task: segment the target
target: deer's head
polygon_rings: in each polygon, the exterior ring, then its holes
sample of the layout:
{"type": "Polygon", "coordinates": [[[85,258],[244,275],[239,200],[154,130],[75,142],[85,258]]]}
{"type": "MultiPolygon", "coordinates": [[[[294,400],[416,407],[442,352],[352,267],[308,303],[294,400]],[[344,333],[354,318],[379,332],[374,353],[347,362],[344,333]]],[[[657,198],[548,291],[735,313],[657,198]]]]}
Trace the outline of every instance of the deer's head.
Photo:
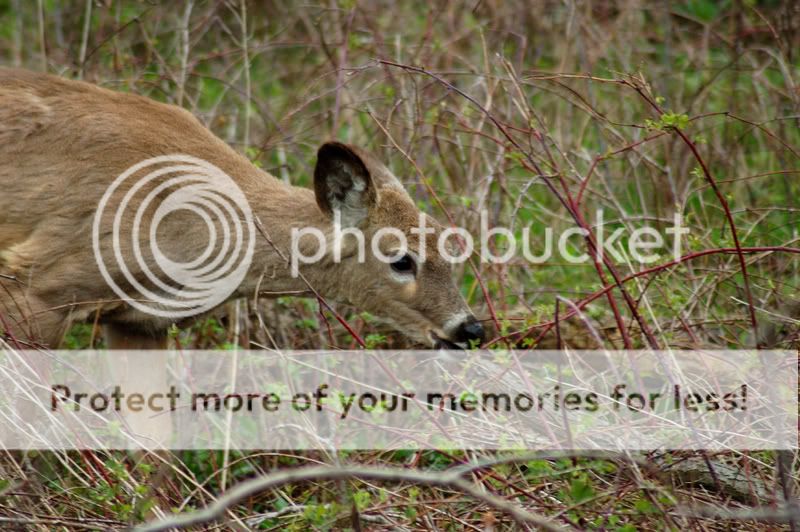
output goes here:
{"type": "Polygon", "coordinates": [[[325,258],[338,254],[335,264],[328,263],[329,273],[337,282],[328,286],[339,294],[335,295],[387,322],[412,339],[427,345],[452,347],[484,339],[484,330],[467,306],[452,278],[452,262],[443,256],[438,244],[443,228],[433,219],[420,212],[397,178],[382,164],[369,154],[353,146],[332,142],[320,147],[314,177],[314,185],[317,205],[330,220],[333,229],[332,248],[325,258]]]}

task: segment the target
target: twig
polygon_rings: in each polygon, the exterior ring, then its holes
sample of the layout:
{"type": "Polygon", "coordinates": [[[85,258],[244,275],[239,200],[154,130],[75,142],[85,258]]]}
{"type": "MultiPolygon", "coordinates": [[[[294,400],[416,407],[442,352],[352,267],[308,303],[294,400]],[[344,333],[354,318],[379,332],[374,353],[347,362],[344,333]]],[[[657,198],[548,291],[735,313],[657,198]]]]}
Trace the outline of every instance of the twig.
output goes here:
{"type": "MultiPolygon", "coordinates": [[[[302,273],[298,272],[298,276],[302,280],[309,290],[318,300],[322,304],[329,310],[340,323],[351,335],[361,347],[366,348],[366,343],[354,329],[349,324],[325,299],[310,283],[302,273]]],[[[260,220],[256,216],[255,221],[256,228],[275,251],[287,264],[290,264],[289,258],[276,246],[266,231],[260,220]]]]}
{"type": "Polygon", "coordinates": [[[98,521],[91,519],[81,518],[81,521],[69,519],[53,518],[21,518],[0,516],[0,524],[9,524],[9,530],[11,526],[24,526],[26,530],[29,527],[42,526],[51,529],[54,527],[69,527],[74,530],[75,529],[97,530],[104,527],[97,526],[102,522],[104,526],[108,526],[108,523],[112,523],[118,527],[123,525],[124,523],[117,521],[102,520],[98,521]]]}
{"type": "Polygon", "coordinates": [[[244,125],[244,136],[243,147],[246,154],[250,144],[250,124],[251,118],[250,107],[252,90],[251,85],[250,67],[249,42],[247,24],[247,13],[246,0],[241,0],[241,24],[242,38],[241,45],[243,57],[243,63],[245,90],[244,125]]]}
{"type": "MultiPolygon", "coordinates": [[[[450,223],[451,227],[458,227],[454,219],[441,200],[425,174],[414,159],[404,150],[403,150],[390,133],[370,111],[368,114],[392,143],[399,152],[413,165],[423,183],[435,202],[445,215],[450,223]]],[[[485,282],[478,267],[472,259],[468,257],[468,262],[482,291],[490,316],[498,331],[502,329],[492,302],[491,297],[485,282]]],[[[464,244],[460,238],[456,239],[463,253],[465,250],[464,244]]]]}
{"type": "MultiPolygon", "coordinates": [[[[708,255],[717,254],[736,254],[740,251],[745,254],[760,253],[783,252],[793,254],[800,254],[800,248],[795,248],[783,246],[766,246],[762,247],[745,247],[738,250],[734,248],[722,248],[708,249],[690,253],[675,260],[630,274],[619,281],[625,283],[639,277],[659,272],[685,262],[708,255]]],[[[520,336],[525,336],[535,329],[540,328],[545,329],[539,336],[543,337],[556,323],[553,321],[533,325],[526,329],[487,342],[484,347],[488,347],[509,337],[520,336]]],[[[607,284],[601,289],[591,294],[575,304],[578,309],[582,309],[591,302],[597,299],[614,288],[616,284],[607,284]]],[[[559,319],[563,321],[575,315],[575,311],[571,310],[559,319]]]]}
{"type": "Polygon", "coordinates": [[[777,485],[781,488],[784,501],[787,505],[788,521],[791,532],[796,532],[797,528],[797,523],[800,519],[798,512],[800,509],[796,504],[793,494],[791,478],[791,468],[793,460],[793,453],[786,450],[779,450],[776,452],[777,472],[777,485]]]}
{"type": "Polygon", "coordinates": [[[179,77],[177,85],[178,93],[176,100],[177,106],[183,106],[183,101],[185,93],[185,86],[187,78],[188,60],[190,50],[189,25],[194,2],[190,0],[186,2],[180,30],[180,41],[181,45],[180,66],[179,77]]]}
{"type": "MultiPolygon", "coordinates": [[[[414,72],[428,76],[435,80],[451,91],[466,99],[491,121],[508,141],[513,146],[525,157],[521,162],[527,168],[542,177],[544,184],[564,207],[579,227],[586,231],[585,238],[600,280],[605,286],[607,282],[600,263],[604,265],[611,275],[624,299],[632,315],[636,320],[651,347],[658,349],[659,345],[648,325],[637,310],[635,302],[620,281],[620,277],[607,255],[598,247],[591,228],[584,219],[571,196],[564,197],[550,180],[544,177],[545,174],[533,158],[513,137],[506,126],[474,98],[438,75],[424,68],[378,59],[379,64],[400,68],[410,72],[414,72]]],[[[615,299],[610,291],[605,293],[623,339],[626,348],[631,348],[632,344],[615,299]]],[[[537,137],[541,134],[535,133],[537,137]]]]}
{"type": "MultiPolygon", "coordinates": [[[[38,32],[39,38],[39,43],[41,51],[42,71],[47,73],[47,55],[44,24],[44,13],[43,0],[38,0],[37,5],[38,32]]],[[[21,13],[17,15],[21,17],[21,13]]]]}
{"type": "Polygon", "coordinates": [[[79,57],[77,79],[83,79],[84,67],[86,56],[89,32],[91,24],[92,4],[94,0],[86,0],[86,5],[84,15],[84,20],[79,57]]]}
{"type": "Polygon", "coordinates": [[[519,525],[532,524],[543,530],[550,531],[575,530],[571,527],[563,527],[544,517],[530,512],[502,498],[487,493],[463,478],[460,469],[449,472],[428,472],[403,469],[354,466],[333,467],[323,466],[314,466],[283,471],[270,475],[261,476],[239,484],[227,492],[205,509],[185,514],[142,526],[136,529],[140,532],[155,532],[186,528],[215,521],[224,514],[228,508],[262,492],[288,483],[329,480],[364,479],[416,483],[457,489],[498,510],[508,513],[519,525]]]}
{"type": "Polygon", "coordinates": [[[287,506],[279,510],[275,511],[262,513],[248,518],[246,520],[246,524],[251,527],[257,527],[267,520],[274,519],[290,514],[301,513],[305,511],[308,506],[306,505],[293,505],[291,506],[287,506]]]}
{"type": "Polygon", "coordinates": [[[149,12],[155,6],[150,6],[133,18],[124,24],[121,25],[117,28],[108,36],[100,42],[91,50],[85,55],[84,61],[88,61],[97,51],[109,41],[117,38],[124,30],[135,22],[139,22],[140,18],[149,12]]]}
{"type": "MultiPolygon", "coordinates": [[[[758,326],[748,273],[746,263],[740,242],[736,225],[727,200],[722,193],[707,164],[700,154],[696,144],[679,128],[673,129],[690,150],[700,166],[704,176],[715,194],[725,214],[730,229],[737,255],[743,279],[745,295],[748,303],[748,310],[756,348],[761,347],[758,337],[758,326]]],[[[659,104],[648,96],[638,82],[627,81],[624,83],[632,88],[655,110],[661,115],[665,114],[659,104]]]]}
{"type": "Polygon", "coordinates": [[[705,506],[681,509],[680,514],[689,517],[711,518],[717,520],[753,521],[777,523],[789,523],[793,521],[800,520],[800,507],[794,505],[777,508],[771,507],[758,507],[749,509],[737,510],[730,510],[721,508],[714,506],[709,505],[705,506]]]}

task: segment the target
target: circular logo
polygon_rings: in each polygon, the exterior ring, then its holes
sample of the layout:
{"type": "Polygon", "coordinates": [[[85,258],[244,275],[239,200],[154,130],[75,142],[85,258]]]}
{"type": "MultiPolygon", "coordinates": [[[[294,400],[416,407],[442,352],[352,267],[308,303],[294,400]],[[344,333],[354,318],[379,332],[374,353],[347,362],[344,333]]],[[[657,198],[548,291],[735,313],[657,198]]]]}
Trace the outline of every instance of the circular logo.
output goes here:
{"type": "Polygon", "coordinates": [[[93,222],[93,251],[103,278],[119,297],[138,310],[156,316],[177,319],[196,315],[214,308],[227,300],[241,284],[251,264],[255,242],[255,227],[251,210],[244,194],[230,176],[209,162],[188,155],[176,154],[147,159],[131,167],[117,177],[105,192],[98,205],[93,222]]]}

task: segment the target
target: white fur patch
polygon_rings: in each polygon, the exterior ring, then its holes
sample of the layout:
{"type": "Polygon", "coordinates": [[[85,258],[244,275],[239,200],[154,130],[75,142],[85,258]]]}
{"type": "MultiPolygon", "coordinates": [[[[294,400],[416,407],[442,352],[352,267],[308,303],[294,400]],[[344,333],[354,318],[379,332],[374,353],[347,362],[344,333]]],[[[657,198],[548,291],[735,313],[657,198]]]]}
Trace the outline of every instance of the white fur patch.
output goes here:
{"type": "MultiPolygon", "coordinates": [[[[410,273],[403,273],[397,272],[391,269],[390,270],[390,274],[392,279],[397,282],[401,284],[407,284],[414,281],[415,277],[413,273],[409,272],[410,273]]],[[[390,268],[392,267],[386,265],[390,268]]]]}
{"type": "Polygon", "coordinates": [[[444,323],[443,329],[448,336],[452,337],[455,331],[467,318],[472,315],[466,311],[462,311],[462,312],[455,314],[444,323]]]}
{"type": "Polygon", "coordinates": [[[366,217],[368,210],[365,203],[364,192],[367,187],[366,181],[357,176],[351,176],[352,181],[352,186],[346,190],[343,200],[339,200],[336,193],[331,192],[328,198],[332,209],[340,214],[340,221],[343,227],[353,227],[357,225],[366,217]]]}

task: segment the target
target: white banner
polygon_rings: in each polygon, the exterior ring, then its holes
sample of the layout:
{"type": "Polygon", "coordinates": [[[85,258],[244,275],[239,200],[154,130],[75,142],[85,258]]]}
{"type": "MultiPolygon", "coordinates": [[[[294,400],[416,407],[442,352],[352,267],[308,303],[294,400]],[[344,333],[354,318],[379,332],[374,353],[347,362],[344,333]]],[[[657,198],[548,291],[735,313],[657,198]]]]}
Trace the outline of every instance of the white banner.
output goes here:
{"type": "Polygon", "coordinates": [[[263,351],[71,351],[45,352],[0,350],[0,446],[6,449],[400,449],[557,449],[662,450],[795,449],[798,441],[797,354],[789,351],[345,351],[285,352],[263,351]]]}

